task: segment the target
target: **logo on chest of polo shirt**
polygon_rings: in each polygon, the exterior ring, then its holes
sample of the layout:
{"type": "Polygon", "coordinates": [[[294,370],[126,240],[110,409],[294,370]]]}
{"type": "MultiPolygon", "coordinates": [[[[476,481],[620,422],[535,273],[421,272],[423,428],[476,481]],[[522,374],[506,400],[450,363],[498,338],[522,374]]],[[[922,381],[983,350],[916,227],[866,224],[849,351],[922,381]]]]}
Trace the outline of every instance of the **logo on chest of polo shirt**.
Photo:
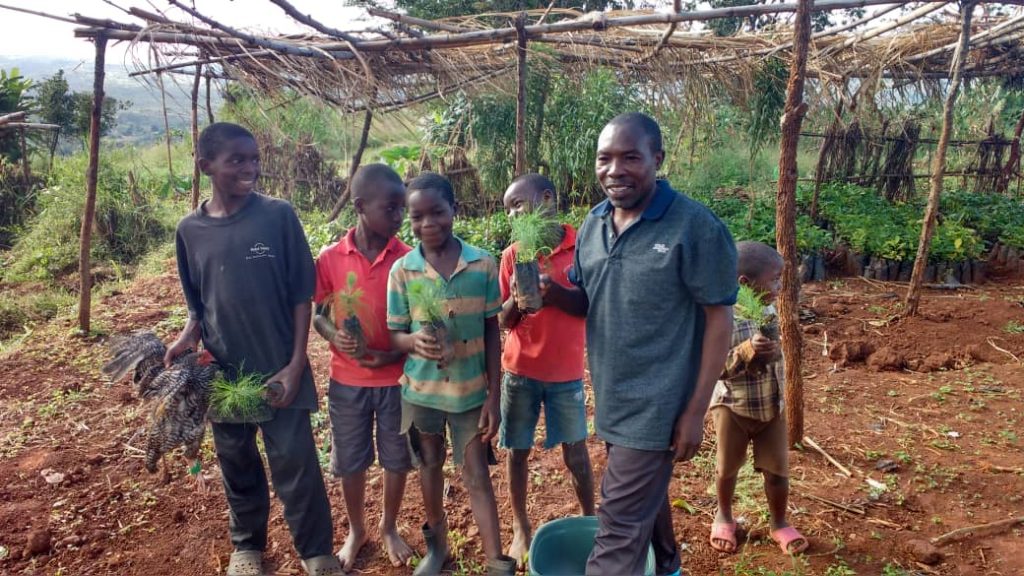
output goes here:
{"type": "Polygon", "coordinates": [[[653,245],[652,250],[657,252],[661,254],[665,254],[669,252],[670,248],[666,245],[662,243],[657,243],[653,245]]]}
{"type": "Polygon", "coordinates": [[[246,260],[251,260],[263,258],[276,258],[276,255],[272,253],[271,248],[261,242],[257,242],[249,248],[249,254],[246,256],[246,260]]]}

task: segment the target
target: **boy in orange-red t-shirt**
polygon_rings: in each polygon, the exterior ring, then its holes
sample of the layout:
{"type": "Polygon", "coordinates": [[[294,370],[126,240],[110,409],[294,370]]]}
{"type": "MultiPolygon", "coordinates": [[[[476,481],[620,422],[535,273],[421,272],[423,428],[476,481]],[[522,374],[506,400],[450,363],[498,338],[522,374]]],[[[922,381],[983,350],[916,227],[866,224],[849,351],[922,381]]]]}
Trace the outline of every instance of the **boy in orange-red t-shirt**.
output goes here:
{"type": "MultiPolygon", "coordinates": [[[[537,313],[523,314],[514,297],[514,265],[518,246],[514,244],[503,252],[499,272],[499,282],[503,300],[499,321],[508,331],[502,357],[503,378],[499,445],[512,451],[508,463],[509,490],[512,503],[514,536],[508,555],[520,561],[528,551],[531,539],[531,528],[526,509],[528,478],[527,463],[542,405],[545,413],[546,440],[544,446],[548,449],[561,444],[565,463],[571,474],[574,489],[584,515],[593,515],[595,511],[592,469],[585,443],[587,432],[584,390],[583,386],[585,325],[584,317],[572,315],[546,296],[546,286],[553,281],[569,288],[567,273],[573,263],[576,232],[570,225],[560,225],[559,243],[551,253],[540,257],[544,305],[537,313]]],[[[515,179],[504,194],[503,202],[510,218],[535,210],[554,214],[554,185],[542,174],[526,174],[515,179]]]]}
{"type": "Polygon", "coordinates": [[[405,565],[413,553],[397,532],[396,522],[408,474],[412,465],[406,441],[401,432],[401,393],[399,383],[405,355],[392,350],[386,319],[387,282],[391,266],[411,249],[396,237],[405,215],[405,187],[399,175],[385,164],[371,164],[358,169],[352,180],[353,205],[358,216],[358,224],[336,243],[324,249],[316,262],[317,282],[315,299],[319,304],[314,327],[331,345],[331,379],[328,396],[332,436],[331,471],[340,478],[351,530],[338,556],[346,573],[352,569],[359,551],[368,539],[364,516],[366,471],[374,461],[374,419],[376,423],[376,456],[384,470],[384,506],[380,527],[382,543],[393,566],[405,565]],[[339,319],[354,312],[359,319],[365,342],[365,349],[344,328],[339,319]],[[352,294],[356,289],[362,292],[357,304],[344,311],[335,310],[339,292],[352,294]],[[349,286],[349,278],[354,278],[355,286],[349,286]]]}

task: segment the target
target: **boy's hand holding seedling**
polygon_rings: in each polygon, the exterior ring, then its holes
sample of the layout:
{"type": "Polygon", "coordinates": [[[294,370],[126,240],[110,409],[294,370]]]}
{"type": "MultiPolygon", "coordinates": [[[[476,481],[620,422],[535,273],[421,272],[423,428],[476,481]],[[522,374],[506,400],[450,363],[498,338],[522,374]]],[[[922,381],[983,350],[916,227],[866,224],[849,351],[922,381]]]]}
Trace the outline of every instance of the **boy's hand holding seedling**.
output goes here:
{"type": "Polygon", "coordinates": [[[770,339],[758,331],[750,338],[750,342],[757,359],[767,362],[774,360],[778,351],[779,346],[777,342],[770,339]]]}
{"type": "Polygon", "coordinates": [[[330,341],[335,348],[341,352],[350,356],[354,356],[358,348],[358,341],[343,328],[338,328],[334,334],[330,341]]]}

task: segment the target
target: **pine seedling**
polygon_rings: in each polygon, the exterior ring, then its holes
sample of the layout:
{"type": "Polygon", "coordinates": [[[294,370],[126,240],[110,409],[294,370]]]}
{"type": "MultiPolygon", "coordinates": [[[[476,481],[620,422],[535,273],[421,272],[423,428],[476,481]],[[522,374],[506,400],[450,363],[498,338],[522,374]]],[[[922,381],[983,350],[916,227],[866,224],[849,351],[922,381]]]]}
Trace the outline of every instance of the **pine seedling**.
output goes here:
{"type": "Polygon", "coordinates": [[[509,219],[512,240],[518,243],[517,254],[517,262],[522,263],[536,262],[541,255],[549,255],[553,251],[557,244],[559,236],[559,224],[557,220],[539,210],[534,210],[509,219]]]}
{"type": "Polygon", "coordinates": [[[223,372],[219,372],[212,385],[210,396],[210,408],[215,418],[239,422],[255,422],[265,415],[268,407],[266,399],[267,389],[264,375],[253,372],[245,372],[244,368],[239,370],[237,377],[232,380],[227,379],[223,372]]]}
{"type": "Polygon", "coordinates": [[[410,309],[423,324],[444,323],[445,317],[444,302],[446,298],[440,280],[422,279],[410,281],[407,288],[407,293],[410,309]]]}
{"type": "Polygon", "coordinates": [[[358,315],[365,305],[363,301],[364,291],[356,286],[358,279],[356,272],[349,271],[346,278],[346,286],[334,294],[334,315],[335,325],[340,327],[346,318],[358,315]]]}

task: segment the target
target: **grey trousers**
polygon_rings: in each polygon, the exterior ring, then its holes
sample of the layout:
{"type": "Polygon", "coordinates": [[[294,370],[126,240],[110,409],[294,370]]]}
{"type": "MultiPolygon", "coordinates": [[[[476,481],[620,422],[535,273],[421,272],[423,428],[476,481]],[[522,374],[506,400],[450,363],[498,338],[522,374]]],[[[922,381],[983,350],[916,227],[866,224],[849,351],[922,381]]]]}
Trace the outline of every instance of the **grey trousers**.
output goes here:
{"type": "Polygon", "coordinates": [[[310,411],[302,409],[279,409],[270,421],[254,424],[212,423],[213,435],[230,512],[229,521],[231,540],[236,550],[265,550],[267,542],[267,525],[270,508],[269,489],[263,462],[257,448],[256,437],[257,428],[261,429],[274,488],[283,505],[285,517],[296,549],[302,559],[332,554],[333,529],[329,503],[318,459],[310,421],[310,411]]]}
{"type": "Polygon", "coordinates": [[[644,574],[649,545],[653,546],[655,557],[655,575],[674,574],[680,567],[680,559],[674,535],[667,491],[673,469],[673,453],[669,451],[644,451],[613,445],[607,445],[607,465],[601,482],[601,503],[598,511],[599,525],[594,548],[588,560],[586,576],[640,576],[644,574]]]}

